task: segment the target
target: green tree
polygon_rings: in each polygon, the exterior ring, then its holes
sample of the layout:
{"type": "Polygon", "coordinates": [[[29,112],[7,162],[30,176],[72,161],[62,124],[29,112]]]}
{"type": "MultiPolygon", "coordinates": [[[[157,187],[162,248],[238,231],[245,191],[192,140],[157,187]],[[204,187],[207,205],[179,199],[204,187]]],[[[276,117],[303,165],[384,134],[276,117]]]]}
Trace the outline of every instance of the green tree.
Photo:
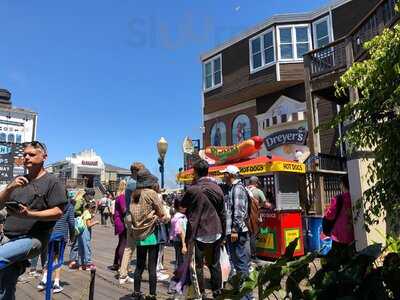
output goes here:
{"type": "MultiPolygon", "coordinates": [[[[337,96],[342,96],[348,93],[350,88],[358,91],[358,99],[345,104],[336,118],[330,123],[330,127],[335,127],[344,122],[351,122],[349,128],[344,135],[343,140],[353,149],[373,150],[374,158],[368,169],[368,183],[371,187],[365,192],[360,202],[364,204],[366,225],[370,225],[378,222],[380,217],[385,217],[391,231],[399,235],[400,197],[400,25],[396,24],[392,29],[385,29],[382,34],[365,43],[365,47],[369,54],[369,59],[361,62],[355,62],[345,73],[336,85],[337,96]]],[[[396,11],[399,11],[399,3],[397,3],[396,11]]]]}

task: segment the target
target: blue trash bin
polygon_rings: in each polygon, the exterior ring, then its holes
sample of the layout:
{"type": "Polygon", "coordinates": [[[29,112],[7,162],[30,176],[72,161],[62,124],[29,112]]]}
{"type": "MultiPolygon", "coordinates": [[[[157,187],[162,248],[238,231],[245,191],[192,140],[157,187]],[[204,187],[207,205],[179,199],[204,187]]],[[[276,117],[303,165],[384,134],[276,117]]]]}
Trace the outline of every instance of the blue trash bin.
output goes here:
{"type": "Polygon", "coordinates": [[[307,248],[309,252],[319,251],[322,255],[326,255],[330,251],[332,242],[331,238],[327,237],[321,240],[322,224],[323,216],[306,216],[307,222],[307,248]]]}

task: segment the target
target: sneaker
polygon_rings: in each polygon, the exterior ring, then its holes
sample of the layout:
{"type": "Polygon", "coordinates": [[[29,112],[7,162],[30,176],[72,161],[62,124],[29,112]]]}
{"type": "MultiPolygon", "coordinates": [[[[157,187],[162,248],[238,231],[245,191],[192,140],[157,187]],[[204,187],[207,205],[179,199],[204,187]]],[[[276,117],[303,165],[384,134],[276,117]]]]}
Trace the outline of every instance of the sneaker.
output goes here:
{"type": "Polygon", "coordinates": [[[41,274],[36,271],[31,271],[27,274],[31,277],[32,277],[36,278],[41,276],[41,274]]]}
{"type": "Polygon", "coordinates": [[[168,279],[169,277],[169,275],[167,274],[163,274],[165,273],[158,272],[157,275],[157,280],[160,281],[164,281],[168,279]]]}
{"type": "Polygon", "coordinates": [[[39,291],[43,291],[46,287],[46,283],[42,281],[38,284],[37,288],[38,290],[39,291]]]}
{"type": "Polygon", "coordinates": [[[69,269],[70,269],[74,270],[79,269],[79,264],[78,266],[77,262],[72,262],[68,265],[69,269]]]}
{"type": "Polygon", "coordinates": [[[134,300],[143,300],[144,298],[143,294],[134,292],[131,296],[134,300]]]}
{"type": "Polygon", "coordinates": [[[133,283],[134,281],[134,279],[129,276],[125,276],[127,277],[121,278],[119,280],[119,284],[122,285],[128,283],[133,283]]]}
{"type": "Polygon", "coordinates": [[[59,293],[63,291],[63,288],[58,284],[54,284],[53,287],[53,293],[59,293]]]}
{"type": "Polygon", "coordinates": [[[91,270],[95,270],[96,268],[97,267],[93,264],[86,264],[88,265],[83,265],[82,268],[82,270],[91,271],[91,270]]]}

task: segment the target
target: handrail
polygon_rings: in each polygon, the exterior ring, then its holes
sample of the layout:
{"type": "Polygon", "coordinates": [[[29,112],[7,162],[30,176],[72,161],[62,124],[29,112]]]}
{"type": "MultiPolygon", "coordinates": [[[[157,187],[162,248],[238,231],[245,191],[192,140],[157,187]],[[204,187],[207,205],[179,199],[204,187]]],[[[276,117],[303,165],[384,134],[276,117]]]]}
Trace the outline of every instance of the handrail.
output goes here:
{"type": "Polygon", "coordinates": [[[310,51],[305,54],[304,55],[304,56],[308,56],[324,50],[327,49],[332,48],[332,47],[345,41],[346,39],[346,37],[342,37],[322,47],[314,49],[310,51]]]}

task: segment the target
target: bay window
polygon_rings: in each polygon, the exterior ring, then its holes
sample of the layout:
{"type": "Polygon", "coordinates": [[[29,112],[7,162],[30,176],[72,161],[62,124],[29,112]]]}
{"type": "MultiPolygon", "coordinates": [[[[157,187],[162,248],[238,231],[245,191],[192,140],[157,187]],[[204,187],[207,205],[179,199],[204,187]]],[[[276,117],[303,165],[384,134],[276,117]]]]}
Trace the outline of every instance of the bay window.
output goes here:
{"type": "Polygon", "coordinates": [[[327,16],[317,21],[313,24],[314,40],[314,48],[317,49],[317,48],[321,48],[327,45],[332,41],[331,36],[331,31],[330,27],[329,16],[327,16]]]}
{"type": "Polygon", "coordinates": [[[302,60],[304,54],[311,50],[310,28],[309,25],[292,25],[286,26],[278,26],[278,41],[279,45],[278,50],[279,56],[279,60],[283,61],[298,60],[302,60]]]}
{"type": "Polygon", "coordinates": [[[275,62],[274,39],[274,33],[272,28],[258,35],[249,40],[250,56],[250,68],[251,72],[254,72],[264,68],[274,63],[275,62]]]}

